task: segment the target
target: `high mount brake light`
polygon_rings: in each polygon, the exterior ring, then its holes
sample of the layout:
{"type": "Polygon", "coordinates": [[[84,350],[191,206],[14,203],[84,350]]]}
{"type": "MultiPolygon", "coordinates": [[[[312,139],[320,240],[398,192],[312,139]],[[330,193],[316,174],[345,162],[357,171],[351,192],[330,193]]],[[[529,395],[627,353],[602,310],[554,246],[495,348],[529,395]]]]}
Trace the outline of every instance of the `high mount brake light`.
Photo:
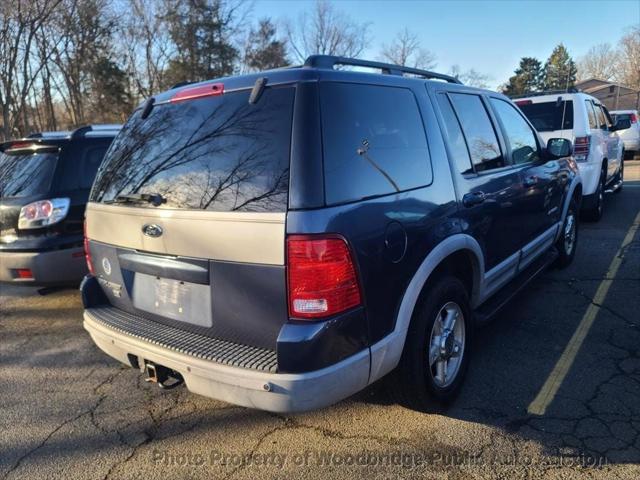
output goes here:
{"type": "Polygon", "coordinates": [[[345,239],[333,236],[295,235],[287,238],[287,258],[288,280],[289,312],[291,317],[303,319],[319,319],[340,313],[361,304],[361,293],[355,268],[349,248],[345,239]]]}
{"type": "Polygon", "coordinates": [[[519,101],[515,101],[515,104],[519,106],[529,105],[533,103],[532,100],[521,100],[519,101]]]}
{"type": "Polygon", "coordinates": [[[206,97],[211,96],[218,96],[224,94],[224,84],[220,83],[216,83],[212,84],[209,84],[192,87],[188,87],[180,90],[171,97],[170,102],[172,103],[206,97]]]}

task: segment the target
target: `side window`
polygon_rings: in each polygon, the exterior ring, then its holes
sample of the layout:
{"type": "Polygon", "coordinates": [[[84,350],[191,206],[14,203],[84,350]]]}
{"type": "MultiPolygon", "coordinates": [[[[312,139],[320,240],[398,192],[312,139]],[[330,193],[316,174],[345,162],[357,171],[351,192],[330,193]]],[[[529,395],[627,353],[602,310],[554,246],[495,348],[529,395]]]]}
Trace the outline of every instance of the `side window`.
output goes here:
{"type": "Polygon", "coordinates": [[[613,126],[614,122],[611,117],[607,109],[604,105],[601,105],[601,107],[603,111],[607,125],[607,128],[610,130],[613,126]]]}
{"type": "Polygon", "coordinates": [[[467,143],[474,168],[478,172],[484,171],[505,166],[505,161],[489,116],[479,96],[471,94],[452,93],[450,96],[456,112],[460,120],[467,143]]]}
{"type": "Polygon", "coordinates": [[[104,146],[91,148],[86,151],[82,162],[80,182],[80,189],[90,189],[92,185],[99,167],[106,152],[108,147],[104,146]]]}
{"type": "Polygon", "coordinates": [[[490,101],[497,115],[503,124],[510,148],[511,157],[514,164],[520,164],[532,161],[537,161],[540,157],[535,134],[529,125],[512,105],[502,99],[491,98],[490,101]]]}
{"type": "Polygon", "coordinates": [[[595,129],[599,128],[596,118],[592,102],[588,100],[585,100],[585,104],[588,116],[589,126],[590,129],[595,129]]]}
{"type": "Polygon", "coordinates": [[[458,171],[463,174],[473,173],[470,157],[461,128],[449,100],[445,94],[438,94],[437,101],[445,123],[445,127],[448,138],[448,142],[449,148],[457,167],[458,171]]]}
{"type": "Polygon", "coordinates": [[[597,119],[598,119],[599,128],[603,130],[607,130],[607,124],[605,116],[600,105],[596,105],[595,107],[597,119]]]}
{"type": "Polygon", "coordinates": [[[416,99],[411,90],[402,88],[332,82],[320,83],[320,99],[324,156],[325,195],[327,204],[333,204],[359,200],[366,197],[383,195],[428,185],[433,180],[425,130],[416,99]]]}

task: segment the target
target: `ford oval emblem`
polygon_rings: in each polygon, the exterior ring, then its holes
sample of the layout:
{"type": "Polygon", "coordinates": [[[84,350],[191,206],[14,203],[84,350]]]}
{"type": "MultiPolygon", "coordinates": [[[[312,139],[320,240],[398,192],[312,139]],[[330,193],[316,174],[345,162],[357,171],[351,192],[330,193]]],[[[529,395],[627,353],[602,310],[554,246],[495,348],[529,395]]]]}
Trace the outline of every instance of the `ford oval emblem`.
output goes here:
{"type": "Polygon", "coordinates": [[[163,233],[163,228],[156,224],[145,224],[142,228],[142,232],[147,236],[156,238],[161,236],[163,233]]]}
{"type": "Polygon", "coordinates": [[[111,273],[111,265],[109,260],[106,257],[102,259],[102,266],[103,270],[108,277],[111,273]]]}

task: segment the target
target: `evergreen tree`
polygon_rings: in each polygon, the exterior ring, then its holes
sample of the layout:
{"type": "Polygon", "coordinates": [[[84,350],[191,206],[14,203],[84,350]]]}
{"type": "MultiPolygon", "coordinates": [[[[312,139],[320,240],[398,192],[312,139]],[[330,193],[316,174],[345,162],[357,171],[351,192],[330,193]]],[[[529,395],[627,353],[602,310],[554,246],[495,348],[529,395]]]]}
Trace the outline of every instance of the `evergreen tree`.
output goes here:
{"type": "Polygon", "coordinates": [[[165,0],[166,18],[169,28],[169,34],[176,48],[176,55],[169,63],[167,71],[167,77],[172,84],[187,81],[201,81],[232,74],[239,55],[238,51],[232,43],[232,37],[236,30],[235,20],[236,10],[227,8],[221,0],[165,0]]]}
{"type": "Polygon", "coordinates": [[[520,61],[519,67],[514,71],[515,75],[509,78],[509,81],[502,91],[507,95],[516,95],[539,91],[542,87],[542,66],[540,61],[532,57],[523,57],[520,61]]]}
{"type": "Polygon", "coordinates": [[[259,21],[258,30],[252,29],[249,34],[248,43],[245,56],[245,65],[251,70],[258,71],[290,65],[286,56],[286,46],[284,41],[281,41],[276,38],[276,28],[270,19],[266,18],[259,21]]]}
{"type": "Polygon", "coordinates": [[[575,85],[577,69],[575,64],[564,45],[561,42],[553,51],[551,55],[545,64],[544,73],[543,86],[545,90],[562,90],[573,87],[575,85]]]}

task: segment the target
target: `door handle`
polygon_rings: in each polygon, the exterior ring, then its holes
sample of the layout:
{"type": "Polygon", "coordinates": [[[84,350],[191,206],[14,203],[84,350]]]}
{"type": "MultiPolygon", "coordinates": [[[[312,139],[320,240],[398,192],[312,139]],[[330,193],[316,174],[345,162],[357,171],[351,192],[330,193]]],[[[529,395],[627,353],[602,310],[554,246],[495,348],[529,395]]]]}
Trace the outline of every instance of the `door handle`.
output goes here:
{"type": "Polygon", "coordinates": [[[538,177],[536,176],[529,176],[524,179],[523,183],[525,187],[531,187],[537,184],[538,182],[538,177]]]}
{"type": "Polygon", "coordinates": [[[486,198],[485,194],[482,192],[471,192],[473,193],[468,193],[463,196],[463,205],[466,207],[471,207],[480,204],[484,202],[486,198]]]}

